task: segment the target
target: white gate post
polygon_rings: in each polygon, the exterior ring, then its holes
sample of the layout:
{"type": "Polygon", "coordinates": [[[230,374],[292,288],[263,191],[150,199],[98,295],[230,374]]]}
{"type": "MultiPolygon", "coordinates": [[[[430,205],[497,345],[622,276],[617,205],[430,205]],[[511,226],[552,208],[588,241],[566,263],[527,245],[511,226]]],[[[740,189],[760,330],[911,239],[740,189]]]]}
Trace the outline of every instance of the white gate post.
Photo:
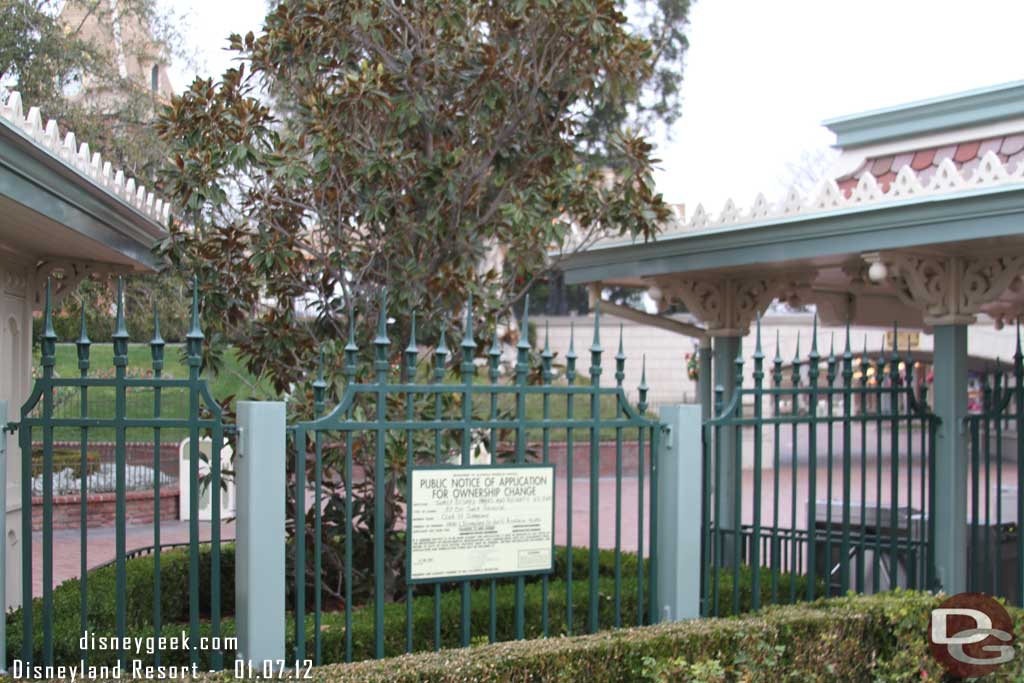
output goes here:
{"type": "Polygon", "coordinates": [[[701,564],[703,464],[702,441],[702,410],[700,405],[661,406],[659,414],[661,423],[669,427],[669,432],[662,437],[658,454],[658,527],[657,536],[658,550],[656,560],[658,608],[660,613],[651,617],[657,621],[676,621],[700,616],[700,586],[701,564]]]}
{"type": "Polygon", "coordinates": [[[284,402],[239,401],[237,409],[239,430],[236,463],[237,498],[236,541],[236,620],[238,643],[237,658],[261,671],[264,663],[285,659],[285,562],[286,422],[284,402]]]}

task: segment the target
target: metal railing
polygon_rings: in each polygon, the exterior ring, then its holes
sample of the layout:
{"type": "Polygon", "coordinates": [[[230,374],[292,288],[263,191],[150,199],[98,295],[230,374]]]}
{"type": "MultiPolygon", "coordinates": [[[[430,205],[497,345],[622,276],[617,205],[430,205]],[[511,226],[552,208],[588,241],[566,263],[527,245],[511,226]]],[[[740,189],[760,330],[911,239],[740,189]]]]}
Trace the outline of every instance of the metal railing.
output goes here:
{"type": "Polygon", "coordinates": [[[1001,370],[985,374],[981,380],[981,412],[966,416],[964,423],[968,438],[968,551],[967,574],[969,590],[1002,596],[1015,605],[1024,604],[1024,574],[1021,570],[1021,560],[1024,556],[1024,536],[1020,534],[1019,524],[1024,515],[1024,501],[1021,497],[1021,463],[1024,458],[1024,445],[1020,438],[1024,424],[1024,360],[1021,349],[1019,329],[1012,373],[1008,374],[1001,370]]]}
{"type": "MultiPolygon", "coordinates": [[[[648,417],[645,372],[639,387],[639,405],[631,406],[623,389],[625,360],[620,333],[613,386],[601,386],[600,318],[596,315],[588,382],[577,382],[576,351],[567,353],[566,384],[554,384],[553,355],[546,344],[539,365],[541,385],[526,384],[531,371],[530,345],[520,340],[513,382],[500,382],[498,345],[487,351],[489,384],[477,383],[471,300],[460,344],[459,384],[447,381],[448,352],[443,331],[429,378],[417,382],[419,350],[414,336],[402,355],[401,378],[393,377],[384,309],[376,335],[372,379],[359,383],[354,328],[344,352],[345,386],[333,410],[324,410],[328,389],[322,367],[314,383],[314,419],[290,426],[292,460],[289,471],[293,510],[290,535],[292,586],[295,660],[321,662],[326,556],[343,579],[332,595],[343,603],[345,660],[353,659],[353,612],[363,602],[374,611],[373,655],[385,656],[385,645],[385,603],[406,602],[406,651],[442,646],[441,598],[454,589],[461,599],[459,643],[469,645],[477,635],[497,640],[496,592],[506,581],[514,584],[514,602],[509,619],[517,639],[533,632],[553,636],[550,596],[553,590],[565,590],[565,631],[578,631],[582,604],[586,631],[654,621],[657,451],[660,428],[648,417]],[[411,474],[447,461],[460,468],[478,467],[481,454],[508,465],[551,464],[553,499],[565,493],[564,526],[552,527],[552,563],[555,567],[555,535],[564,529],[565,560],[556,574],[546,570],[529,578],[541,586],[540,615],[526,614],[525,575],[410,582],[411,534],[406,526],[411,474]],[[413,642],[413,601],[434,596],[433,642],[413,642]],[[614,536],[611,562],[602,565],[602,496],[614,496],[614,536]],[[484,587],[490,620],[486,635],[471,631],[472,586],[484,587]],[[573,528],[574,488],[586,488],[589,523],[585,533],[573,528]],[[624,474],[624,441],[638,440],[636,473],[624,474]],[[577,447],[590,455],[585,479],[573,470],[577,447]],[[562,435],[566,442],[565,462],[551,462],[551,444],[562,435]],[[602,492],[602,469],[614,472],[613,492],[602,492]],[[614,433],[614,456],[602,452],[602,434],[614,433]],[[539,404],[541,417],[528,414],[527,404],[539,404]],[[586,558],[583,576],[575,567],[582,554],[586,558]],[[614,415],[601,413],[614,403],[614,415]],[[538,434],[540,445],[527,445],[538,434]]],[[[40,374],[16,424],[24,472],[41,472],[42,539],[33,540],[31,515],[23,515],[21,658],[42,665],[88,661],[93,655],[61,641],[59,662],[55,661],[54,497],[63,490],[55,479],[55,448],[63,434],[77,435],[77,466],[83,474],[92,466],[90,447],[98,435],[112,437],[115,521],[113,624],[99,625],[124,644],[126,636],[159,636],[165,630],[161,576],[160,476],[153,479],[152,551],[127,550],[127,494],[129,486],[129,440],[150,444],[154,471],[159,471],[162,445],[171,429],[190,438],[189,464],[179,475],[193,493],[208,485],[211,515],[207,537],[200,536],[199,495],[189,496],[187,589],[174,599],[187,603],[190,663],[217,670],[232,653],[215,649],[199,652],[200,635],[218,640],[223,627],[221,536],[221,452],[237,428],[226,423],[201,374],[203,334],[200,328],[198,291],[193,292],[191,328],[187,336],[188,379],[163,377],[164,345],[155,316],[151,349],[152,373],[128,377],[123,282],[118,282],[112,377],[90,374],[91,343],[84,324],[76,344],[80,377],[55,377],[56,345],[49,284],[46,291],[40,374]],[[129,616],[128,560],[142,552],[153,555],[152,618],[134,604],[129,616]],[[34,592],[34,543],[40,543],[41,590],[34,592]],[[185,395],[188,402],[164,403],[170,392],[185,395]],[[92,398],[99,392],[113,396],[113,407],[92,398]],[[58,411],[57,397],[78,395],[58,411]],[[200,439],[212,440],[209,454],[200,451],[200,439]],[[209,472],[201,476],[201,459],[209,472]]],[[[85,476],[76,479],[80,498],[78,633],[94,630],[89,560],[88,504],[92,491],[85,476]]],[[[22,477],[23,498],[32,499],[33,478],[22,477]]],[[[122,649],[115,656],[124,666],[129,653],[122,649]]],[[[152,665],[162,664],[160,651],[152,653],[152,665]]]]}
{"type": "MultiPolygon", "coordinates": [[[[568,556],[564,576],[540,575],[542,593],[540,614],[525,614],[525,575],[510,577],[515,593],[511,619],[516,639],[525,637],[527,622],[534,619],[542,636],[550,635],[549,589],[552,579],[564,578],[567,632],[574,632],[573,552],[587,552],[586,631],[623,625],[623,438],[628,432],[640,442],[635,525],[638,557],[635,580],[637,624],[651,623],[655,612],[656,501],[650,500],[650,523],[645,529],[647,478],[652,499],[656,490],[654,457],[659,436],[658,422],[645,418],[647,390],[645,376],[641,379],[638,408],[631,407],[623,390],[625,357],[621,342],[615,358],[615,387],[601,387],[600,314],[596,314],[588,385],[576,385],[576,353],[572,341],[567,356],[566,385],[553,385],[552,358],[546,339],[541,359],[542,385],[527,386],[531,348],[524,338],[518,344],[513,384],[500,384],[498,340],[487,353],[490,384],[475,383],[472,299],[469,301],[461,344],[460,384],[444,383],[448,350],[443,333],[434,353],[434,370],[427,383],[416,383],[419,353],[414,320],[398,383],[391,374],[384,300],[374,348],[373,381],[356,383],[358,350],[353,327],[345,351],[346,388],[337,405],[325,414],[323,376],[314,384],[316,419],[294,426],[294,441],[300,453],[295,473],[295,517],[312,527],[312,549],[304,533],[295,536],[295,566],[307,569],[295,574],[295,659],[321,662],[325,540],[324,509],[343,509],[337,524],[344,531],[344,548],[332,562],[344,568],[339,597],[344,606],[345,661],[353,660],[353,591],[361,578],[353,573],[354,538],[361,527],[372,540],[372,563],[364,578],[373,583],[368,595],[374,616],[374,656],[383,657],[385,653],[385,602],[405,600],[405,652],[442,645],[442,595],[448,587],[460,593],[459,642],[463,647],[472,644],[472,585],[486,587],[488,610],[487,640],[496,641],[498,618],[496,594],[501,579],[484,577],[411,583],[412,534],[399,531],[386,506],[389,495],[401,495],[408,505],[414,471],[448,462],[463,468],[481,467],[478,457],[482,452],[513,465],[527,464],[527,432],[541,432],[540,454],[531,461],[548,465],[550,442],[559,433],[567,441],[565,529],[568,556]],[[609,618],[601,620],[599,584],[601,429],[615,429],[613,609],[609,618]],[[587,550],[574,550],[573,509],[575,432],[583,428],[589,433],[589,453],[587,550]],[[424,590],[433,596],[433,642],[416,642],[413,603],[424,590]],[[527,400],[539,396],[543,412],[541,419],[527,417],[527,400]],[[603,396],[615,400],[615,417],[603,419],[600,406],[603,396]],[[312,593],[312,644],[306,641],[305,617],[312,593]],[[364,486],[372,488],[371,505],[353,507],[364,486]],[[563,403],[565,418],[551,418],[553,403],[563,403]],[[589,403],[589,417],[577,417],[578,402],[589,403]],[[361,453],[365,482],[354,476],[361,453]],[[512,445],[502,457],[503,434],[508,434],[512,445]],[[390,565],[395,556],[402,558],[403,568],[390,565]],[[325,496],[324,486],[330,484],[334,494],[325,496]],[[311,487],[313,497],[310,505],[305,494],[311,487]],[[388,550],[389,538],[398,547],[388,550]]],[[[520,329],[528,329],[525,313],[520,329]]]]}
{"type": "Polygon", "coordinates": [[[926,588],[934,585],[929,551],[934,530],[929,522],[932,494],[933,442],[938,419],[926,409],[925,388],[895,348],[871,358],[866,349],[857,358],[851,350],[848,327],[843,350],[838,356],[833,347],[826,358],[819,353],[816,318],[810,352],[802,359],[798,348],[786,378],[778,348],[770,367],[770,385],[766,383],[765,361],[758,319],[752,388],[743,386],[743,358],[736,358],[737,382],[726,405],[723,386],[716,387],[714,417],[705,423],[705,530],[702,589],[704,615],[720,615],[728,600],[733,614],[740,610],[741,566],[766,567],[768,585],[763,591],[761,571],[750,572],[750,610],[767,603],[790,602],[844,594],[850,589],[871,593],[895,587],[926,588]],[[790,591],[779,591],[779,579],[785,574],[804,577],[802,594],[796,594],[796,581],[789,580],[790,591]],[[721,577],[731,575],[731,595],[720,594],[721,577]]]}
{"type": "MultiPolygon", "coordinates": [[[[54,372],[57,337],[52,326],[51,283],[46,286],[40,366],[43,370],[21,412],[18,434],[23,473],[32,473],[34,463],[41,468],[42,525],[41,554],[41,599],[38,629],[34,603],[32,514],[22,514],[22,660],[54,665],[54,497],[59,488],[55,485],[54,448],[57,434],[78,431],[80,473],[90,469],[89,438],[97,432],[114,436],[115,554],[114,634],[122,645],[128,632],[127,547],[128,434],[148,434],[152,447],[153,471],[160,472],[162,432],[178,429],[189,435],[191,446],[188,476],[192,492],[200,489],[200,435],[212,437],[212,463],[219,463],[225,432],[220,409],[200,375],[203,337],[199,324],[197,289],[193,291],[191,330],[187,334],[188,379],[163,378],[164,344],[154,309],[154,335],[150,343],[153,373],[147,377],[127,377],[128,334],[125,326],[123,281],[118,280],[116,328],[112,336],[114,377],[89,376],[91,342],[87,333],[83,309],[81,333],[76,343],[80,376],[76,378],[56,378],[54,372]],[[54,397],[77,391],[79,412],[77,416],[57,416],[54,397]],[[187,410],[169,415],[162,402],[163,393],[181,391],[188,395],[187,410]],[[152,403],[147,415],[130,415],[127,398],[130,392],[147,394],[152,403]],[[89,395],[100,391],[114,395],[114,411],[96,414],[89,395]],[[37,435],[42,446],[37,462],[35,446],[37,435]]],[[[199,495],[190,498],[188,595],[181,597],[189,602],[190,662],[199,664],[200,613],[205,613],[210,636],[219,639],[221,627],[220,526],[221,467],[211,465],[208,479],[212,506],[210,530],[211,561],[209,606],[200,606],[199,542],[199,495]]],[[[88,514],[90,488],[87,476],[78,477],[80,503],[79,570],[79,626],[82,634],[90,629],[88,514]]],[[[153,528],[154,566],[152,633],[158,638],[161,633],[161,477],[153,477],[153,528]]],[[[33,476],[22,476],[22,499],[29,502],[33,495],[33,476]]],[[[210,668],[221,669],[224,653],[215,650],[206,654],[210,668]]],[[[127,660],[127,650],[118,649],[118,659],[124,665],[127,660]]],[[[154,653],[154,664],[160,665],[160,652],[154,653]]],[[[79,653],[82,660],[88,661],[88,650],[79,653]]]]}

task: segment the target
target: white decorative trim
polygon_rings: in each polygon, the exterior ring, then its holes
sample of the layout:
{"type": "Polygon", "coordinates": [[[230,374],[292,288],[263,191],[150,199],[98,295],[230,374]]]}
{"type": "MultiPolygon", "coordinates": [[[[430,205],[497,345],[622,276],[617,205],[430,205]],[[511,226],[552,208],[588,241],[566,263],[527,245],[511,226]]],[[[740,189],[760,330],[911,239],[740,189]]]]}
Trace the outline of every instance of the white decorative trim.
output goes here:
{"type": "Polygon", "coordinates": [[[42,306],[42,298],[45,291],[46,281],[56,272],[60,272],[62,277],[52,280],[53,288],[51,292],[51,298],[53,305],[57,305],[86,278],[94,275],[101,278],[116,272],[129,272],[130,268],[92,262],[80,261],[52,261],[39,263],[35,270],[33,286],[35,298],[33,302],[34,309],[39,310],[42,306]]]}
{"type": "Polygon", "coordinates": [[[670,279],[657,283],[665,293],[665,299],[674,298],[682,301],[689,311],[706,326],[708,336],[746,336],[754,319],[765,311],[775,298],[790,298],[809,286],[815,275],[813,271],[799,273],[779,275],[768,278],[670,279]]]}
{"type": "Polygon", "coordinates": [[[850,196],[846,196],[834,179],[823,181],[809,196],[803,196],[797,188],[791,188],[780,203],[769,203],[760,193],[749,209],[742,209],[730,198],[717,216],[710,215],[699,203],[689,221],[676,221],[666,229],[665,234],[752,223],[768,219],[799,215],[808,215],[873,205],[881,205],[910,198],[936,196],[966,190],[1024,184],[1024,162],[1013,169],[1006,168],[995,153],[988,151],[970,173],[965,176],[948,157],[940,163],[927,183],[922,183],[918,175],[908,166],[901,167],[894,181],[884,190],[870,173],[863,174],[850,196]]]}
{"type": "Polygon", "coordinates": [[[69,131],[62,137],[57,122],[51,118],[44,127],[40,110],[33,106],[25,116],[20,93],[15,91],[10,93],[5,104],[0,105],[0,115],[66,165],[101,187],[105,188],[126,204],[134,207],[157,222],[165,224],[170,216],[170,204],[141,186],[136,189],[136,180],[126,177],[122,170],[113,170],[109,162],[104,162],[99,153],[92,153],[87,143],[78,144],[75,134],[69,131]]]}
{"type": "Polygon", "coordinates": [[[923,311],[926,325],[972,324],[984,305],[996,302],[1024,272],[1024,255],[969,258],[958,256],[917,255],[901,252],[883,252],[879,257],[890,267],[889,279],[893,284],[900,300],[923,311]]]}

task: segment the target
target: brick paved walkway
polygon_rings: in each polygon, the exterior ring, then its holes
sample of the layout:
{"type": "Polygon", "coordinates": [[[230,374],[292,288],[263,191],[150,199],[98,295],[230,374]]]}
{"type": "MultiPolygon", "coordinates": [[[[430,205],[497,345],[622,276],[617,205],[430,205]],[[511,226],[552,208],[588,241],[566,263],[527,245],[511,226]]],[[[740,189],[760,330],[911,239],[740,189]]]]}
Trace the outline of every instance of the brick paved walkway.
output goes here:
{"type": "MultiPolygon", "coordinates": [[[[76,530],[59,530],[54,532],[54,586],[80,575],[80,532],[76,530]]],[[[638,481],[636,477],[624,477],[622,483],[622,520],[621,543],[623,550],[635,551],[637,547],[638,529],[638,481]]],[[[599,481],[599,547],[615,548],[615,477],[602,477],[599,481]]],[[[580,547],[589,546],[589,480],[577,478],[573,483],[573,545],[580,547]]],[[[92,568],[112,561],[115,556],[115,528],[89,529],[87,549],[88,566],[92,568]]],[[[567,538],[567,491],[565,478],[559,478],[556,487],[556,543],[565,545],[567,538]]],[[[153,545],[153,525],[129,525],[127,529],[126,549],[130,550],[153,545]]],[[[161,544],[188,542],[189,538],[188,522],[162,522],[161,527],[161,544]]],[[[42,588],[42,533],[37,531],[33,536],[33,595],[40,595],[42,588]]],[[[645,484],[644,546],[646,551],[648,544],[649,523],[646,509],[649,498],[645,484]]],[[[235,528],[233,523],[222,524],[222,540],[234,539],[235,528]]],[[[203,541],[209,539],[210,522],[200,522],[200,536],[203,541]]]]}

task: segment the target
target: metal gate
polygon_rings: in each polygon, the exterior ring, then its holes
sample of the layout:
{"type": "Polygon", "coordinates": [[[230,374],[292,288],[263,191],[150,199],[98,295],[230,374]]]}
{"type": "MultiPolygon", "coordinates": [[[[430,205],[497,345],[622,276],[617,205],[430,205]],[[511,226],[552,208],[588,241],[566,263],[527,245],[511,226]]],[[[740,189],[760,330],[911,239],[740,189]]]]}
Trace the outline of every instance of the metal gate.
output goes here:
{"type": "Polygon", "coordinates": [[[974,378],[969,391],[968,406],[971,413],[964,421],[968,437],[968,547],[967,577],[969,590],[1004,597],[1012,604],[1021,605],[1024,594],[1024,577],[1019,570],[1020,558],[1024,556],[1024,539],[1019,531],[1024,503],[1020,496],[1022,482],[1020,465],[1024,450],[1020,437],[1024,410],[1024,366],[1018,326],[1017,345],[1012,369],[1008,374],[997,360],[997,367],[974,378]]]}
{"type": "MultiPolygon", "coordinates": [[[[161,595],[161,444],[170,439],[190,438],[188,481],[192,492],[208,486],[212,509],[205,571],[200,568],[199,495],[191,495],[188,540],[189,564],[187,594],[175,597],[178,604],[187,601],[188,615],[189,662],[220,670],[224,654],[217,646],[199,649],[200,632],[214,645],[221,640],[221,469],[218,465],[227,427],[223,424],[221,410],[201,376],[203,335],[199,323],[197,290],[193,290],[191,327],[187,335],[188,378],[163,377],[165,345],[154,310],[154,334],[149,344],[150,372],[143,376],[128,376],[129,338],[125,323],[123,282],[118,279],[115,329],[112,333],[114,376],[90,376],[91,343],[85,325],[85,310],[76,347],[80,377],[55,377],[57,335],[53,329],[50,283],[46,286],[41,353],[41,374],[23,408],[17,428],[22,470],[22,599],[20,656],[23,662],[48,666],[94,660],[89,648],[79,649],[78,637],[90,631],[105,638],[117,637],[117,647],[105,648],[104,656],[113,653],[123,666],[129,653],[123,645],[127,636],[160,637],[165,624],[162,609],[168,598],[161,595]],[[126,562],[129,558],[127,500],[129,483],[128,440],[152,444],[152,477],[153,505],[152,551],[153,563],[152,608],[128,612],[129,590],[126,562]],[[54,520],[55,476],[77,468],[79,487],[78,566],[79,604],[59,606],[64,616],[77,607],[79,633],[59,632],[61,655],[54,657],[54,520]],[[89,600],[89,544],[96,538],[89,528],[90,501],[102,497],[93,490],[97,476],[88,451],[97,438],[114,441],[114,463],[109,473],[115,502],[114,528],[114,592],[99,605],[89,600]],[[41,498],[41,601],[35,596],[33,566],[33,497],[41,498]],[[78,458],[55,467],[55,444],[60,438],[77,441],[78,458]],[[77,417],[55,414],[54,400],[59,391],[77,404],[77,417]],[[90,615],[114,600],[114,624],[96,624],[90,615]],[[200,477],[200,438],[211,439],[206,476],[200,477]],[[181,410],[176,413],[162,408],[167,399],[181,410]],[[208,587],[199,585],[202,573],[208,574],[208,587]]],[[[160,650],[152,653],[154,665],[160,665],[160,650]]],[[[67,560],[66,548],[59,559],[67,560]]]]}
{"type": "Polygon", "coordinates": [[[346,385],[335,408],[324,415],[326,385],[321,374],[314,386],[317,418],[293,426],[294,443],[299,454],[294,479],[294,517],[305,522],[306,533],[295,534],[294,573],[295,660],[324,661],[324,599],[340,603],[344,618],[343,660],[355,660],[353,618],[361,603],[373,611],[372,657],[446,646],[469,646],[477,637],[489,641],[571,633],[652,621],[654,589],[656,462],[658,422],[645,417],[647,386],[641,379],[638,407],[631,406],[623,389],[625,358],[621,343],[615,359],[615,387],[601,387],[600,313],[596,314],[588,382],[578,383],[574,346],[566,355],[565,384],[554,384],[553,356],[546,342],[540,357],[540,385],[527,384],[532,368],[526,313],[521,322],[513,384],[500,383],[501,350],[496,339],[487,353],[488,383],[476,381],[472,302],[470,298],[459,345],[459,377],[446,378],[447,347],[444,331],[434,350],[432,368],[418,374],[419,349],[414,316],[401,367],[391,367],[384,299],[373,348],[372,378],[357,383],[359,351],[353,326],[344,352],[346,385]],[[566,497],[563,505],[565,561],[554,573],[528,577],[478,578],[413,585],[402,577],[410,575],[411,536],[402,525],[405,511],[388,503],[397,497],[410,501],[413,470],[449,463],[466,469],[504,463],[551,463],[552,441],[564,435],[566,457],[557,467],[555,498],[566,497]],[[635,509],[624,511],[624,439],[636,440],[635,509]],[[610,562],[603,563],[600,509],[610,496],[614,512],[610,562]],[[588,526],[582,535],[573,526],[574,488],[585,489],[588,526]],[[582,445],[589,451],[587,478],[578,480],[573,456],[582,445]],[[332,588],[324,585],[325,563],[333,563],[341,578],[332,588]],[[360,551],[373,554],[363,575],[352,573],[360,551]],[[526,592],[540,584],[540,597],[528,614],[526,592]],[[602,490],[602,466],[615,477],[610,491],[602,490]],[[458,613],[445,612],[446,596],[458,595],[458,613]],[[614,453],[602,453],[601,438],[614,439],[614,453]],[[426,601],[430,616],[418,619],[414,609],[426,601]],[[324,540],[344,535],[340,553],[324,540]],[[627,534],[637,543],[633,553],[623,550],[627,534]],[[511,608],[506,610],[498,595],[512,593],[511,608]],[[404,615],[386,607],[404,602],[404,615]],[[540,417],[529,415],[528,405],[540,408],[540,417]],[[331,485],[335,496],[325,496],[324,486],[331,485]],[[586,561],[574,574],[574,559],[586,561]],[[358,498],[373,503],[359,510],[358,498]],[[550,607],[557,596],[560,609],[550,607]]]}
{"type": "Polygon", "coordinates": [[[837,355],[833,338],[827,358],[819,354],[816,318],[808,355],[801,359],[799,348],[787,367],[777,345],[768,382],[758,319],[751,386],[743,386],[743,357],[736,358],[737,381],[726,404],[724,387],[715,387],[714,417],[704,424],[705,467],[702,593],[703,615],[716,616],[758,609],[764,604],[792,602],[845,594],[849,590],[870,593],[898,587],[927,588],[935,585],[929,549],[935,532],[930,522],[934,441],[938,420],[928,409],[926,383],[910,357],[902,358],[893,333],[892,348],[869,353],[866,339],[862,353],[852,352],[848,326],[841,352],[837,355]]]}
{"type": "MultiPolygon", "coordinates": [[[[501,380],[501,349],[496,340],[484,356],[489,382],[478,381],[471,300],[459,343],[461,361],[457,378],[447,374],[449,354],[443,330],[431,363],[422,363],[414,329],[399,363],[393,365],[383,302],[368,377],[362,376],[353,316],[344,356],[344,382],[333,410],[324,410],[332,390],[321,369],[311,384],[315,418],[288,427],[293,458],[288,481],[291,490],[289,620],[295,627],[288,640],[296,661],[333,662],[486,641],[595,631],[653,621],[658,421],[647,418],[647,385],[642,377],[635,408],[623,389],[626,359],[620,338],[612,386],[602,386],[600,323],[596,315],[588,377],[578,377],[574,348],[567,353],[562,382],[547,342],[538,362],[531,358],[525,313],[510,383],[501,380]],[[461,468],[486,467],[487,462],[554,466],[554,572],[412,584],[407,581],[411,539],[404,526],[412,472],[446,462],[461,468]],[[344,631],[339,649],[323,652],[326,628],[344,631]],[[453,625],[449,606],[459,602],[453,625]],[[370,616],[373,628],[359,630],[370,616]]],[[[23,610],[7,637],[14,655],[34,664],[126,665],[129,658],[154,666],[179,666],[187,662],[216,671],[235,658],[232,576],[234,550],[221,539],[222,487],[231,477],[227,439],[237,436],[237,427],[226,423],[201,374],[203,341],[197,292],[193,292],[191,328],[186,337],[188,378],[166,377],[158,320],[142,362],[125,329],[123,283],[118,283],[112,374],[90,366],[91,342],[83,324],[76,346],[79,377],[59,377],[49,286],[46,293],[40,375],[16,425],[22,458],[23,610]],[[190,489],[210,498],[210,521],[199,524],[200,494],[188,496],[189,522],[176,539],[161,533],[161,444],[189,438],[187,472],[180,473],[190,489]],[[112,563],[89,557],[98,532],[89,528],[90,506],[100,499],[90,482],[95,469],[90,452],[98,438],[113,442],[109,494],[115,505],[112,563]],[[187,649],[132,654],[125,638],[170,638],[184,631],[190,636],[187,649]],[[79,525],[74,531],[54,531],[55,502],[63,494],[78,494],[79,525]],[[128,514],[134,487],[153,491],[151,518],[141,534],[128,514]],[[66,563],[77,545],[77,585],[55,586],[55,563],[66,563]],[[79,648],[79,638],[87,633],[118,642],[118,649],[79,648]],[[151,481],[136,476],[140,448],[155,472],[151,481]],[[31,510],[34,495],[42,512],[35,532],[31,510]],[[179,583],[166,580],[173,559],[179,583]],[[187,541],[187,570],[179,548],[187,541]]]]}

